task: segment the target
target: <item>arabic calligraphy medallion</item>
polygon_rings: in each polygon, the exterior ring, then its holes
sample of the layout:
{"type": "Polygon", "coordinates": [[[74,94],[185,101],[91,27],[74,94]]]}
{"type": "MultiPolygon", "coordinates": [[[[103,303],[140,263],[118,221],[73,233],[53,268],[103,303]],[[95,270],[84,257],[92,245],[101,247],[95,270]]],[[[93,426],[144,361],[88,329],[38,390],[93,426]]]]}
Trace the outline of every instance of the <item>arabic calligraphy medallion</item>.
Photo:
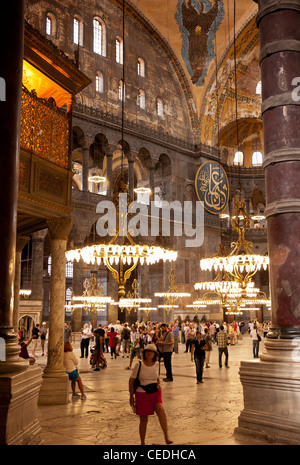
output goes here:
{"type": "Polygon", "coordinates": [[[224,210],[228,203],[229,189],[228,179],[226,173],[223,168],[219,163],[212,161],[206,161],[198,169],[195,179],[195,189],[199,200],[203,202],[205,210],[213,214],[219,214],[224,210]]]}

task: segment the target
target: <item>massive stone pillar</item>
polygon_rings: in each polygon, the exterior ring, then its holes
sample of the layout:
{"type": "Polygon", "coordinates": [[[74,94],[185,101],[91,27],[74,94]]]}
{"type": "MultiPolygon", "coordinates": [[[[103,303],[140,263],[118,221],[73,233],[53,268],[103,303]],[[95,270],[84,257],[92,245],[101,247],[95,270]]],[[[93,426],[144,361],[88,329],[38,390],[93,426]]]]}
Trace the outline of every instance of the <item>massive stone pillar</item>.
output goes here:
{"type": "Polygon", "coordinates": [[[37,419],[37,403],[38,391],[41,380],[41,369],[37,367],[29,367],[28,362],[20,359],[18,355],[20,349],[17,343],[17,334],[14,330],[14,290],[16,247],[16,229],[19,151],[23,52],[24,44],[24,0],[12,0],[5,7],[5,14],[0,15],[0,43],[10,45],[2,47],[0,65],[0,75],[6,84],[5,100],[0,101],[0,126],[1,148],[0,166],[1,174],[0,193],[2,201],[0,212],[0,260],[1,264],[0,295],[0,341],[1,349],[0,372],[0,444],[16,445],[37,444],[41,443],[39,423],[37,419]]]}
{"type": "Polygon", "coordinates": [[[52,219],[47,220],[51,242],[51,255],[52,259],[51,264],[50,301],[49,329],[48,344],[48,358],[47,365],[44,371],[42,384],[39,397],[39,404],[64,404],[68,402],[68,393],[69,381],[63,365],[64,351],[64,338],[65,304],[66,262],[65,256],[67,239],[71,230],[72,224],[71,218],[52,219]]]}
{"type": "Polygon", "coordinates": [[[295,99],[293,82],[300,74],[300,0],[291,0],[284,2],[269,0],[260,0],[257,21],[259,27],[261,51],[260,55],[262,86],[262,106],[264,137],[264,165],[266,181],[266,196],[267,204],[265,212],[267,219],[270,266],[269,272],[272,306],[272,327],[265,342],[265,348],[258,361],[241,362],[240,373],[244,391],[244,409],[241,413],[237,433],[265,436],[273,441],[294,444],[300,444],[300,282],[300,186],[299,182],[300,170],[300,137],[299,132],[300,110],[300,102],[295,99]]]}
{"type": "Polygon", "coordinates": [[[150,201],[154,201],[155,197],[155,176],[154,178],[155,172],[155,164],[153,163],[152,162],[149,166],[149,186],[151,190],[150,199],[150,201]]]}
{"type": "Polygon", "coordinates": [[[32,233],[32,267],[31,274],[32,292],[30,298],[34,300],[43,300],[43,268],[44,246],[44,241],[48,232],[47,228],[43,230],[32,233]]]}
{"type": "Polygon", "coordinates": [[[89,152],[92,141],[88,139],[83,139],[85,140],[81,141],[82,147],[82,191],[88,192],[88,187],[89,167],[89,156],[90,158],[89,152]]]}
{"type": "MultiPolygon", "coordinates": [[[[76,296],[81,296],[83,293],[83,259],[78,260],[80,261],[74,260],[73,265],[73,294],[76,296]]],[[[75,308],[72,314],[71,322],[72,332],[80,332],[83,325],[82,322],[82,317],[83,315],[82,308],[75,308]]],[[[74,249],[82,248],[84,244],[82,243],[74,243],[74,249]]]]}
{"type": "Polygon", "coordinates": [[[107,196],[110,200],[112,198],[113,194],[113,183],[112,176],[113,170],[112,172],[113,156],[113,152],[110,152],[106,153],[106,176],[107,192],[107,196]]]}
{"type": "Polygon", "coordinates": [[[128,185],[129,195],[133,201],[134,199],[134,158],[133,154],[130,154],[128,157],[128,185]]]}

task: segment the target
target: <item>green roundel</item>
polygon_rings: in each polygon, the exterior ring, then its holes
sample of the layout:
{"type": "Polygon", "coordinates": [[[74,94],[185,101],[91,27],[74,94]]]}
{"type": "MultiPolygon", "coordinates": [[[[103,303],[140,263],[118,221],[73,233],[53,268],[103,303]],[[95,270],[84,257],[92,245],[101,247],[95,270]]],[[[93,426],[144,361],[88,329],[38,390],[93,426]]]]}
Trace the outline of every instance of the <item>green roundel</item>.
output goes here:
{"type": "Polygon", "coordinates": [[[205,161],[199,168],[196,174],[195,181],[195,189],[199,200],[203,202],[205,210],[213,214],[220,214],[226,207],[228,202],[229,190],[228,178],[223,168],[219,163],[212,161],[205,161]]]}

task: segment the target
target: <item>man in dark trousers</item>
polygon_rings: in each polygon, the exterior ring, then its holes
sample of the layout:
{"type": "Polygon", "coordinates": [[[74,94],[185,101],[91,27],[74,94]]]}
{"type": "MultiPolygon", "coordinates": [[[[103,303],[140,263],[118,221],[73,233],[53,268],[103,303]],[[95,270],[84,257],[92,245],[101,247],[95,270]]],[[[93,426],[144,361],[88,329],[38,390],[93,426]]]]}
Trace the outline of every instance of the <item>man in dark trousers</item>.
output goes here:
{"type": "Polygon", "coordinates": [[[163,379],[163,381],[168,382],[173,382],[172,367],[172,356],[174,345],[174,340],[172,332],[168,328],[167,324],[164,323],[160,326],[161,330],[161,337],[158,342],[160,352],[163,357],[165,369],[166,369],[166,378],[163,379]]]}

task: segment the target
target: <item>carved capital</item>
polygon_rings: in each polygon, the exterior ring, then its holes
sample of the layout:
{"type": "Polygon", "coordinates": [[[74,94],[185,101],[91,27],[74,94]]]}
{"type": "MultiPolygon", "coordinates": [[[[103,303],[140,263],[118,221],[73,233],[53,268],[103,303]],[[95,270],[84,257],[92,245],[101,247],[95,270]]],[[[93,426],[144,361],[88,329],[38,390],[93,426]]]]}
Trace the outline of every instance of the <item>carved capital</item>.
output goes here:
{"type": "Polygon", "coordinates": [[[17,235],[16,242],[16,248],[17,252],[22,252],[22,251],[26,244],[30,241],[30,237],[26,236],[23,236],[17,235]]]}
{"type": "Polygon", "coordinates": [[[49,230],[49,232],[51,239],[56,239],[67,240],[72,228],[72,219],[69,217],[65,217],[61,218],[51,218],[47,219],[47,223],[49,230]]]}

